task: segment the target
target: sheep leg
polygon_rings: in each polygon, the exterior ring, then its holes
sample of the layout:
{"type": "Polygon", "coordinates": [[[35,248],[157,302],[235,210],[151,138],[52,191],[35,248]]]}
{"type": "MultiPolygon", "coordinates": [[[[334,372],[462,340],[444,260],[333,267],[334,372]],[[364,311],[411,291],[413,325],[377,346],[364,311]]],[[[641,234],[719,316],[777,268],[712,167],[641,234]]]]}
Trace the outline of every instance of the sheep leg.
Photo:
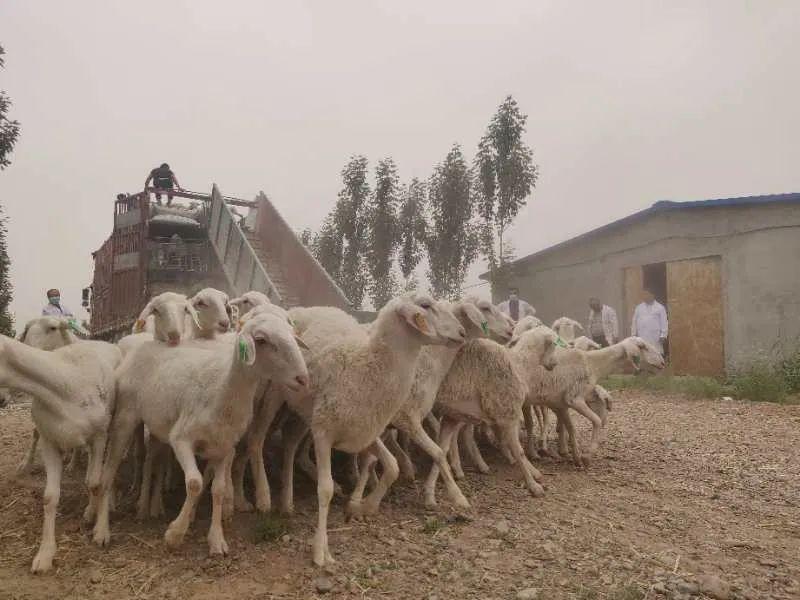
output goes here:
{"type": "Polygon", "coordinates": [[[143,464],[146,459],[145,430],[145,425],[142,423],[135,429],[132,447],[129,451],[133,465],[133,473],[128,493],[132,496],[139,487],[141,482],[143,464]]]}
{"type": "Polygon", "coordinates": [[[411,419],[411,430],[407,432],[411,439],[427,453],[432,459],[434,464],[438,464],[449,497],[455,506],[461,509],[470,509],[470,504],[457,484],[450,469],[445,452],[429,437],[422,424],[419,420],[411,419]]]}
{"type": "Polygon", "coordinates": [[[356,484],[351,495],[348,503],[345,508],[345,514],[346,520],[363,516],[362,505],[363,497],[372,467],[378,459],[370,450],[365,450],[358,454],[353,455],[359,467],[359,473],[356,484]]]}
{"type": "Polygon", "coordinates": [[[103,469],[100,487],[101,491],[93,533],[93,541],[100,546],[105,546],[110,543],[109,510],[115,476],[136,428],[141,422],[136,415],[119,408],[113,419],[108,436],[110,440],[103,469]]]}
{"type": "Polygon", "coordinates": [[[460,480],[465,478],[461,462],[460,452],[459,437],[463,427],[463,423],[458,425],[458,427],[456,432],[453,437],[448,453],[449,460],[453,475],[456,480],[460,480]]]}
{"type": "MultiPolygon", "coordinates": [[[[254,427],[247,440],[247,450],[254,487],[255,503],[256,509],[260,512],[268,512],[271,508],[271,494],[263,458],[264,446],[269,429],[284,402],[271,398],[264,398],[261,407],[254,421],[254,427]]],[[[246,506],[243,491],[237,488],[235,498],[239,501],[237,505],[237,511],[246,506]]]]}
{"type": "Polygon", "coordinates": [[[602,423],[601,419],[587,404],[583,397],[579,397],[572,400],[571,407],[586,418],[592,423],[592,432],[588,454],[590,456],[597,452],[602,432],[602,423]]]}
{"type": "MultiPolygon", "coordinates": [[[[281,501],[281,512],[288,514],[292,514],[294,510],[293,499],[293,485],[295,456],[298,447],[308,433],[309,429],[307,425],[297,416],[293,422],[287,423],[284,429],[284,437],[283,444],[284,448],[283,459],[281,501]]],[[[319,474],[319,465],[317,465],[317,471],[319,474]]]]}
{"type": "MultiPolygon", "coordinates": [[[[510,465],[515,465],[517,461],[514,455],[509,448],[508,444],[500,442],[499,449],[510,465]]],[[[496,430],[495,434],[495,438],[499,440],[503,440],[503,436],[504,434],[502,428],[496,425],[494,427],[496,430]]]]}
{"type": "Polygon", "coordinates": [[[155,448],[154,445],[156,442],[155,438],[151,437],[145,454],[145,458],[141,470],[141,485],[139,489],[139,495],[137,503],[137,511],[136,515],[137,519],[142,520],[146,519],[148,515],[151,491],[152,477],[155,448]]]}
{"type": "Polygon", "coordinates": [[[225,494],[222,509],[222,515],[224,520],[229,521],[232,519],[235,512],[234,495],[234,491],[232,473],[233,460],[235,456],[235,447],[231,452],[230,461],[227,462],[225,472],[225,494]]]}
{"type": "Polygon", "coordinates": [[[214,462],[214,477],[211,490],[212,498],[212,512],[211,523],[207,538],[210,555],[227,555],[229,551],[224,535],[222,526],[223,508],[228,492],[228,484],[227,480],[230,474],[234,453],[234,449],[222,459],[214,462]]]}
{"type": "Polygon", "coordinates": [[[386,447],[378,437],[369,448],[377,455],[382,467],[382,473],[375,487],[363,502],[363,511],[365,515],[372,515],[377,514],[382,500],[392,485],[397,479],[399,475],[399,467],[397,461],[394,456],[386,447]]]}
{"type": "Polygon", "coordinates": [[[330,504],[333,494],[333,479],[331,469],[331,444],[325,432],[321,431],[314,431],[313,435],[317,472],[318,514],[318,522],[313,541],[313,560],[316,565],[321,567],[331,563],[335,562],[329,550],[327,532],[327,522],[330,504]]]}
{"type": "Polygon", "coordinates": [[[79,448],[73,448],[70,452],[70,459],[64,469],[65,473],[72,473],[77,469],[79,461],[79,448]]]}
{"type": "Polygon", "coordinates": [[[397,441],[398,430],[394,429],[385,431],[384,438],[385,444],[395,456],[397,458],[400,469],[401,476],[405,479],[412,481],[416,478],[416,470],[414,465],[406,451],[397,441]]]}
{"type": "Polygon", "coordinates": [[[431,432],[429,436],[433,439],[438,439],[440,435],[440,431],[441,429],[439,420],[431,411],[424,419],[424,424],[428,425],[431,432]]]}
{"type": "MultiPolygon", "coordinates": [[[[179,514],[169,525],[164,537],[167,546],[173,548],[181,544],[188,529],[193,514],[203,488],[203,477],[198,468],[194,454],[191,440],[175,439],[169,442],[184,473],[186,492],[186,498],[179,514]]],[[[215,470],[215,478],[221,475],[215,470]]],[[[224,484],[224,477],[220,482],[224,484]]],[[[207,467],[211,467],[211,462],[207,467]]]]}
{"type": "Polygon", "coordinates": [[[41,542],[37,553],[33,560],[31,568],[31,573],[43,573],[52,569],[52,561],[56,550],[55,523],[57,508],[60,496],[60,491],[63,462],[60,450],[43,436],[40,440],[41,452],[46,472],[46,483],[43,498],[44,515],[41,542]]]}
{"type": "Polygon", "coordinates": [[[533,423],[533,407],[529,404],[525,404],[522,408],[525,429],[527,441],[527,453],[530,458],[538,457],[539,455],[536,445],[536,441],[533,423]]]}
{"type": "MultiPolygon", "coordinates": [[[[245,472],[248,464],[252,464],[248,448],[244,448],[239,445],[236,450],[232,466],[232,479],[234,502],[234,508],[236,512],[249,512],[254,509],[253,505],[247,500],[244,487],[245,472]]],[[[248,447],[250,442],[250,431],[246,433],[248,447]]]]}
{"type": "Polygon", "coordinates": [[[31,444],[25,456],[16,469],[18,474],[25,474],[31,472],[33,468],[35,457],[35,453],[39,438],[38,429],[33,428],[31,444]]]}
{"type": "MultiPolygon", "coordinates": [[[[439,445],[444,454],[447,455],[451,446],[453,438],[457,435],[459,430],[463,423],[443,417],[441,425],[439,445]]],[[[438,463],[434,462],[431,467],[424,486],[424,503],[427,508],[436,508],[436,503],[435,493],[436,485],[440,472],[440,467],[438,463]]]]}
{"type": "Polygon", "coordinates": [[[490,469],[483,458],[475,438],[475,424],[468,424],[464,429],[463,439],[466,452],[474,466],[477,468],[480,473],[485,474],[489,473],[490,469]]]}
{"type": "Polygon", "coordinates": [[[107,438],[107,433],[104,431],[95,436],[91,442],[86,473],[86,484],[88,492],[88,503],[83,516],[85,522],[90,523],[94,520],[97,510],[97,505],[99,501],[100,488],[104,455],[107,438]]]}
{"type": "Polygon", "coordinates": [[[501,428],[502,438],[504,443],[514,457],[525,480],[526,486],[533,496],[538,497],[544,495],[544,489],[536,480],[542,478],[541,473],[530,463],[525,455],[519,439],[519,423],[515,420],[513,423],[504,424],[501,428]]]}
{"type": "Polygon", "coordinates": [[[587,465],[588,461],[582,456],[579,444],[578,443],[576,430],[568,409],[565,409],[559,412],[558,418],[566,432],[568,437],[574,463],[576,467],[580,469],[587,465]]]}
{"type": "MultiPolygon", "coordinates": [[[[297,464],[301,471],[308,476],[310,480],[316,482],[316,467],[310,457],[313,440],[311,436],[307,436],[303,441],[296,458],[297,464]]],[[[333,485],[336,489],[336,484],[333,485]]],[[[335,490],[334,494],[338,493],[335,490]]]]}
{"type": "Polygon", "coordinates": [[[156,449],[157,453],[154,465],[153,481],[151,494],[149,500],[149,516],[152,518],[159,518],[165,515],[165,509],[163,501],[163,495],[164,485],[167,479],[168,467],[173,461],[172,453],[168,446],[159,442],[159,447],[156,449]]]}
{"type": "Polygon", "coordinates": [[[565,422],[565,414],[569,419],[568,413],[565,411],[557,415],[558,450],[559,455],[562,457],[566,457],[569,451],[568,446],[567,430],[565,422]]]}

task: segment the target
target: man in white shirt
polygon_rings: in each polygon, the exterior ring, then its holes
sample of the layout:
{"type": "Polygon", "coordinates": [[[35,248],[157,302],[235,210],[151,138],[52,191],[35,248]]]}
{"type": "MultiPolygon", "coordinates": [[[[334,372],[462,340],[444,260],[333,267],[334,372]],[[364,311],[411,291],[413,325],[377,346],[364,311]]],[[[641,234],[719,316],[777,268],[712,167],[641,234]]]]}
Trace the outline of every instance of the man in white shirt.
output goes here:
{"type": "Polygon", "coordinates": [[[636,308],[634,312],[631,329],[631,335],[640,337],[654,345],[664,355],[664,342],[666,341],[668,333],[668,325],[667,314],[664,306],[655,300],[655,296],[651,290],[645,289],[643,295],[644,302],[640,303],[636,308]]]}
{"type": "Polygon", "coordinates": [[[48,304],[46,304],[42,310],[42,316],[73,317],[72,312],[60,302],[60,293],[58,289],[51,289],[47,291],[48,304]]]}
{"type": "Polygon", "coordinates": [[[516,322],[521,318],[527,316],[534,316],[536,312],[533,306],[523,300],[519,299],[517,288],[510,288],[509,299],[500,303],[498,309],[509,316],[516,322]]]}
{"type": "Polygon", "coordinates": [[[604,347],[614,344],[619,340],[618,325],[618,321],[616,311],[608,305],[604,305],[598,298],[592,297],[589,301],[590,310],[588,324],[586,330],[594,341],[604,347]]]}

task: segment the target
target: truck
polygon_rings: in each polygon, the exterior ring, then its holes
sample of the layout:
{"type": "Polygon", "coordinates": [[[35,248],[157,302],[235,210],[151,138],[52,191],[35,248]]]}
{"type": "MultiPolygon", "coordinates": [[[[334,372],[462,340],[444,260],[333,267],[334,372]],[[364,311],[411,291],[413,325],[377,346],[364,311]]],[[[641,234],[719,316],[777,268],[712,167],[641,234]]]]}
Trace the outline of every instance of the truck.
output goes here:
{"type": "Polygon", "coordinates": [[[113,341],[129,333],[134,322],[150,298],[165,291],[172,291],[189,295],[205,287],[215,287],[234,297],[252,289],[266,294],[272,302],[284,307],[326,305],[353,312],[346,296],[289,226],[266,195],[261,191],[253,201],[223,196],[215,183],[210,194],[170,189],[170,194],[179,199],[175,205],[165,206],[150,200],[153,188],[133,194],[120,194],[114,204],[113,227],[109,238],[93,253],[94,271],[91,286],[84,291],[84,304],[90,312],[89,328],[92,338],[113,341]]]}

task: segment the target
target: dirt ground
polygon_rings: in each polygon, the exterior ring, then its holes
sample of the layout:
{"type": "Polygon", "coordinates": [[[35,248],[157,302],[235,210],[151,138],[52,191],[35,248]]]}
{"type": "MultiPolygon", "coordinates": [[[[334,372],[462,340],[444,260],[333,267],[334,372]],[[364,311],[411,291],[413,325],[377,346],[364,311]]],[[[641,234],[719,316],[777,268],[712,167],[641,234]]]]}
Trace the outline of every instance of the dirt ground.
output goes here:
{"type": "MultiPolygon", "coordinates": [[[[399,483],[391,492],[381,515],[366,523],[344,523],[341,501],[332,509],[330,543],[338,563],[328,573],[312,567],[308,542],[317,510],[312,485],[302,481],[297,496],[298,514],[291,519],[289,534],[274,542],[254,543],[259,516],[239,513],[225,529],[232,555],[214,560],[206,556],[207,507],[202,506],[197,522],[180,551],[167,552],[161,538],[168,521],[136,523],[128,497],[112,521],[112,548],[96,549],[80,521],[85,498],[80,475],[65,476],[57,525],[58,549],[53,573],[34,577],[27,572],[40,536],[42,473],[17,478],[14,471],[28,444],[31,428],[28,407],[16,405],[0,410],[0,598],[174,598],[225,599],[342,597],[443,599],[448,598],[632,599],[641,598],[800,598],[800,407],[723,401],[703,401],[619,391],[610,421],[608,439],[588,470],[580,473],[569,463],[541,462],[549,490],[543,499],[533,499],[525,492],[515,470],[497,454],[486,452],[493,472],[487,476],[468,469],[462,488],[475,506],[475,519],[469,523],[450,518],[441,490],[442,508],[438,514],[425,513],[420,492],[412,483],[399,483]]],[[[174,517],[178,507],[173,501],[167,513],[174,517]]]]}

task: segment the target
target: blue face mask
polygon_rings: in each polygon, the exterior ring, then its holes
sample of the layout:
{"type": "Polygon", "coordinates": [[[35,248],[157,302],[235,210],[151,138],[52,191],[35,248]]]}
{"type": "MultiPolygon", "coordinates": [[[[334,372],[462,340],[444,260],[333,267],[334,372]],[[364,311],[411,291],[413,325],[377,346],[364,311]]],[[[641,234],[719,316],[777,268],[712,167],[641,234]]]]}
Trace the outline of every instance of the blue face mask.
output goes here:
{"type": "Polygon", "coordinates": [[[60,296],[50,296],[48,299],[50,304],[57,306],[60,305],[60,296]]]}

